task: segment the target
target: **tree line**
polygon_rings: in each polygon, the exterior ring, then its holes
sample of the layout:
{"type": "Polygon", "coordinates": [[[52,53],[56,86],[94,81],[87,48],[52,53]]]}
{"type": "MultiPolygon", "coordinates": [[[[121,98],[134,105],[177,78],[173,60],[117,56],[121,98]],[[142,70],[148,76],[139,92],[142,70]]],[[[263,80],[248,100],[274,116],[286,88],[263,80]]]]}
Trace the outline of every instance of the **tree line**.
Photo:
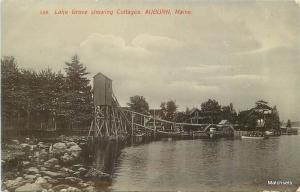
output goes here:
{"type": "MultiPolygon", "coordinates": [[[[1,60],[1,93],[2,128],[7,129],[12,128],[20,130],[45,129],[60,129],[69,130],[88,127],[93,117],[93,95],[90,81],[87,77],[88,73],[86,68],[80,61],[77,55],[73,55],[69,62],[65,62],[64,75],[61,71],[55,72],[49,69],[38,71],[19,68],[15,58],[13,57],[3,57],[1,60]]],[[[241,111],[237,113],[232,104],[222,106],[214,99],[209,99],[201,104],[200,116],[204,117],[201,123],[217,123],[224,119],[228,120],[234,124],[239,124],[243,127],[256,127],[258,123],[257,119],[264,119],[267,127],[280,128],[280,123],[279,114],[276,107],[271,108],[266,101],[258,101],[252,109],[241,111]],[[266,110],[271,112],[267,114],[264,114],[266,110]]],[[[170,121],[181,122],[186,122],[190,117],[193,110],[188,108],[184,111],[179,111],[178,106],[174,100],[171,100],[162,102],[159,109],[156,114],[162,119],[170,121]]],[[[149,104],[144,96],[136,95],[129,98],[127,105],[130,110],[145,114],[150,114],[149,104]]]]}
{"type": "Polygon", "coordinates": [[[31,129],[54,129],[58,128],[71,129],[88,124],[92,118],[93,104],[91,87],[88,81],[86,68],[79,60],[78,56],[74,55],[69,62],[65,62],[64,75],[61,71],[55,72],[49,69],[38,71],[19,68],[14,57],[3,57],[1,60],[1,93],[2,127],[5,129],[17,129],[22,130],[31,129]]]}
{"type": "MultiPolygon", "coordinates": [[[[233,124],[237,124],[239,129],[244,130],[267,129],[280,129],[280,120],[279,113],[276,106],[270,107],[266,101],[260,100],[256,102],[253,108],[237,112],[234,108],[232,102],[228,105],[222,106],[214,99],[210,99],[200,104],[201,107],[199,116],[202,117],[200,122],[196,123],[211,124],[209,123],[216,124],[223,120],[227,120],[233,124]]],[[[188,108],[184,111],[178,111],[178,107],[173,99],[166,102],[162,102],[159,109],[157,111],[159,118],[170,121],[181,122],[190,122],[189,120],[192,116],[193,110],[188,108]]],[[[149,105],[145,98],[142,96],[137,95],[130,97],[130,102],[127,104],[130,109],[137,112],[145,114],[150,114],[149,105]]]]}

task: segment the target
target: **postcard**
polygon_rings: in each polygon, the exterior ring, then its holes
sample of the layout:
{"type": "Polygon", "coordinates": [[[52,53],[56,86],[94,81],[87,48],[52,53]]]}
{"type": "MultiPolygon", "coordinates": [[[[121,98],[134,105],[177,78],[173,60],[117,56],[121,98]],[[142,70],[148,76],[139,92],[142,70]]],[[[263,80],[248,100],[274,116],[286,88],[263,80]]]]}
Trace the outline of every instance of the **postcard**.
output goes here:
{"type": "Polygon", "coordinates": [[[10,192],[31,191],[35,192],[148,191],[251,192],[300,192],[300,116],[300,0],[280,1],[276,0],[264,1],[250,0],[246,1],[230,0],[86,0],[2,0],[1,8],[1,191],[10,192]]]}

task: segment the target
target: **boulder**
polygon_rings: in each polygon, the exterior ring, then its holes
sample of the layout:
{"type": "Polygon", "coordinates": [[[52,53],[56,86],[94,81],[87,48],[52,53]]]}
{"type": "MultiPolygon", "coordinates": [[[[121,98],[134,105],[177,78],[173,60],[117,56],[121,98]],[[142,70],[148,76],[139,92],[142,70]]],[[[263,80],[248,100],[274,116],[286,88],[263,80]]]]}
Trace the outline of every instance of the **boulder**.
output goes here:
{"type": "Polygon", "coordinates": [[[41,171],[41,174],[47,176],[54,178],[62,177],[63,175],[61,173],[49,171],[41,171]]]}
{"type": "Polygon", "coordinates": [[[80,175],[85,175],[83,174],[82,174],[78,171],[77,171],[73,173],[73,176],[78,177],[82,176],[80,175]]]}
{"type": "Polygon", "coordinates": [[[67,192],[81,192],[81,190],[75,187],[68,187],[67,190],[67,192]]]}
{"type": "Polygon", "coordinates": [[[48,183],[46,179],[42,177],[38,177],[35,182],[35,183],[40,185],[43,184],[48,183]]]}
{"type": "Polygon", "coordinates": [[[65,143],[64,143],[58,142],[60,143],[55,143],[53,146],[52,153],[57,154],[63,154],[67,151],[67,147],[65,143]]]}
{"type": "Polygon", "coordinates": [[[19,187],[14,191],[16,192],[42,192],[43,188],[42,190],[42,187],[36,184],[32,184],[28,183],[20,187],[19,187]]]}
{"type": "Polygon", "coordinates": [[[55,170],[56,169],[60,169],[62,167],[59,165],[54,165],[55,170]]]}
{"type": "Polygon", "coordinates": [[[8,180],[5,182],[4,183],[6,187],[6,188],[11,189],[13,189],[21,186],[25,184],[26,183],[26,179],[25,181],[22,177],[17,177],[16,179],[12,180],[8,180]]]}
{"type": "Polygon", "coordinates": [[[76,146],[77,144],[74,142],[67,142],[66,144],[68,148],[72,146],[76,146]]]}
{"type": "Polygon", "coordinates": [[[85,174],[88,170],[82,167],[78,168],[78,170],[80,173],[84,173],[85,174]]]}
{"type": "Polygon", "coordinates": [[[13,144],[19,145],[20,144],[19,140],[16,139],[11,141],[13,144]]]}
{"type": "Polygon", "coordinates": [[[48,182],[45,178],[41,177],[38,177],[35,182],[35,184],[37,184],[41,186],[42,188],[49,189],[53,186],[49,183],[48,182]]]}
{"type": "Polygon", "coordinates": [[[48,159],[49,153],[45,150],[47,149],[42,149],[39,153],[39,157],[40,159],[44,159],[44,160],[48,159]]]}
{"type": "Polygon", "coordinates": [[[67,185],[61,184],[62,185],[58,185],[52,188],[54,191],[61,191],[62,189],[66,189],[65,190],[71,186],[67,185]]]}
{"type": "Polygon", "coordinates": [[[89,179],[98,180],[104,181],[108,181],[111,180],[111,175],[108,174],[94,168],[92,168],[83,176],[89,179]]]}
{"type": "Polygon", "coordinates": [[[31,148],[29,144],[25,143],[23,143],[19,145],[23,148],[21,149],[30,149],[31,148]]]}
{"type": "Polygon", "coordinates": [[[42,178],[46,179],[48,183],[53,184],[57,184],[59,181],[48,176],[45,176],[42,178]]]}
{"type": "Polygon", "coordinates": [[[29,174],[38,174],[39,173],[39,169],[35,167],[32,167],[28,168],[26,172],[29,174]]]}
{"type": "Polygon", "coordinates": [[[45,143],[44,145],[44,142],[40,142],[36,145],[40,148],[44,148],[44,149],[48,147],[45,143]]]}
{"type": "Polygon", "coordinates": [[[75,172],[71,169],[64,167],[60,169],[62,170],[60,171],[63,171],[65,173],[71,173],[71,174],[75,172]]]}
{"type": "Polygon", "coordinates": [[[77,144],[72,146],[68,149],[71,151],[81,151],[82,150],[77,144]]]}
{"type": "Polygon", "coordinates": [[[65,163],[69,163],[73,161],[74,159],[74,157],[69,155],[70,154],[66,153],[64,155],[60,157],[61,161],[65,163]]]}
{"type": "Polygon", "coordinates": [[[40,170],[42,171],[46,171],[48,169],[44,167],[41,167],[40,170]]]}
{"type": "Polygon", "coordinates": [[[84,189],[83,188],[83,192],[95,192],[96,190],[94,186],[89,186],[84,189]]]}
{"type": "Polygon", "coordinates": [[[48,160],[49,161],[44,162],[44,166],[48,168],[52,167],[58,164],[59,162],[59,160],[55,158],[52,158],[48,160]]]}
{"type": "Polygon", "coordinates": [[[75,177],[67,177],[63,179],[66,179],[64,180],[69,182],[72,183],[78,183],[82,181],[82,179],[75,177]]]}
{"type": "Polygon", "coordinates": [[[25,167],[31,164],[30,163],[29,161],[28,161],[22,161],[22,165],[25,167]]]}
{"type": "Polygon", "coordinates": [[[25,175],[24,178],[25,179],[31,182],[35,180],[33,179],[36,179],[36,175],[25,175]]]}

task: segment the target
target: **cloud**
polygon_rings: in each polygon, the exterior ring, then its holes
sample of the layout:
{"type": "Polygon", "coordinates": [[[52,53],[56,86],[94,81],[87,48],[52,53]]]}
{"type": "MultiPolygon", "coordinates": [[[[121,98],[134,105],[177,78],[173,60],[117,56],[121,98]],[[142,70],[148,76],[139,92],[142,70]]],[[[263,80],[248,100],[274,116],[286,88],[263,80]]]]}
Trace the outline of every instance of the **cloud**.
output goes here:
{"type": "Polygon", "coordinates": [[[144,48],[145,47],[139,46],[126,44],[125,40],[121,37],[109,34],[103,34],[95,33],[88,36],[85,40],[80,43],[80,49],[86,52],[91,52],[93,53],[98,52],[99,54],[111,56],[116,56],[121,57],[134,55],[136,57],[141,57],[145,56],[150,53],[144,48]]]}
{"type": "Polygon", "coordinates": [[[177,49],[182,47],[183,46],[182,43],[177,40],[162,36],[158,36],[147,34],[139,34],[139,35],[135,37],[132,41],[132,45],[145,48],[152,51],[169,50],[177,49]]]}

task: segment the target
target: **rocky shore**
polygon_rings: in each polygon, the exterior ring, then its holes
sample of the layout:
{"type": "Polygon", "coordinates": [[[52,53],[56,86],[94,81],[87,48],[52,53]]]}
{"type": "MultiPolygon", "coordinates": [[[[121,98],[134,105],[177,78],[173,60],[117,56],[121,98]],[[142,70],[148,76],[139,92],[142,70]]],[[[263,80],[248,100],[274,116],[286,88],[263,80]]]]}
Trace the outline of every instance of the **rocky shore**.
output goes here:
{"type": "Polygon", "coordinates": [[[111,175],[108,174],[96,169],[91,166],[84,165],[82,162],[83,149],[87,146],[87,139],[84,137],[67,137],[61,136],[54,142],[43,142],[27,138],[23,141],[16,140],[12,140],[6,143],[2,148],[2,191],[17,192],[23,192],[27,191],[34,192],[88,192],[105,190],[111,183],[111,175]]]}

